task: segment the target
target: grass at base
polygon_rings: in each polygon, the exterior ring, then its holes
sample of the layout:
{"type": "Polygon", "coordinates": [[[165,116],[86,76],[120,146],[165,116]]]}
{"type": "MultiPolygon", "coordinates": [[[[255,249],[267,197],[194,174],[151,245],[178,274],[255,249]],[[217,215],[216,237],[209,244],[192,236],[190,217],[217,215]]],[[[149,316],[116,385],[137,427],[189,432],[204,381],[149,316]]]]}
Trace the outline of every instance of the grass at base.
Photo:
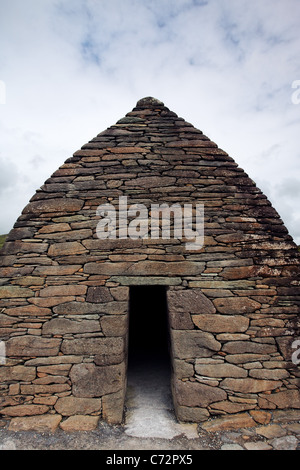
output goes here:
{"type": "Polygon", "coordinates": [[[1,249],[4,243],[7,236],[7,234],[3,235],[0,235],[0,249],[1,249]]]}

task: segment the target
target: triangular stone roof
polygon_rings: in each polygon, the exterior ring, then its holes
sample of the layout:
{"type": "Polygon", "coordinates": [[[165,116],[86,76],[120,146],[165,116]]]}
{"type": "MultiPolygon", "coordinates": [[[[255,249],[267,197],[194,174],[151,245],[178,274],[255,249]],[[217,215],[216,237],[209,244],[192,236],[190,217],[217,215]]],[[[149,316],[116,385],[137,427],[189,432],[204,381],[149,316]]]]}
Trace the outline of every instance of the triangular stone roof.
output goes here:
{"type": "MultiPolygon", "coordinates": [[[[291,359],[293,340],[298,332],[299,296],[299,253],[280,217],[267,198],[232,158],[201,132],[154,98],[148,97],[140,100],[131,112],[82,147],[57,170],[34,195],[21,214],[0,253],[1,266],[0,303],[0,340],[5,342],[7,358],[12,358],[11,366],[5,368],[2,405],[7,416],[45,413],[45,419],[67,422],[74,412],[81,416],[83,399],[95,423],[100,417],[112,423],[122,423],[126,388],[127,349],[130,286],[165,286],[172,351],[172,389],[175,410],[179,420],[201,422],[211,416],[235,413],[254,409],[299,408],[299,391],[296,383],[298,371],[291,359]],[[98,207],[104,204],[116,205],[126,195],[129,205],[140,203],[152,211],[152,204],[204,204],[204,245],[198,250],[188,250],[183,239],[127,238],[99,239],[96,228],[99,222],[98,207]],[[45,364],[49,373],[57,375],[64,363],[66,367],[57,379],[42,375],[45,364]],[[42,407],[17,403],[31,402],[34,396],[42,407]]],[[[255,425],[250,416],[247,425],[255,425]]],[[[147,317],[145,330],[152,320],[147,317]]]]}

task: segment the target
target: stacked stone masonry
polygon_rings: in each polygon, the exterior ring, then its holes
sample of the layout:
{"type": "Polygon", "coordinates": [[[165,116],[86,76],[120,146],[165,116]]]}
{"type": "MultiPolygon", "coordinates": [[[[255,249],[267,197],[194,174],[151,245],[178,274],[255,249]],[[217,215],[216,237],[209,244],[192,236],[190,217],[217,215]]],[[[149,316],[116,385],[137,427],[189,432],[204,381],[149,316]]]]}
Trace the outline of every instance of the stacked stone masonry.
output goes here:
{"type": "Polygon", "coordinates": [[[198,130],[153,98],[144,98],[122,119],[85,145],[63,164],[35,194],[18,219],[1,252],[0,285],[0,339],[5,345],[6,359],[0,369],[1,388],[0,413],[4,419],[10,420],[11,430],[20,427],[24,421],[45,422],[51,430],[59,425],[66,430],[70,421],[76,420],[78,429],[89,429],[97,425],[99,419],[112,423],[122,423],[126,388],[129,297],[130,285],[165,285],[167,290],[172,362],[172,389],[175,412],[180,421],[203,422],[214,416],[235,415],[255,410],[300,409],[299,382],[299,367],[292,362],[293,343],[299,336],[299,254],[281,219],[268,200],[234,160],[198,130]],[[127,196],[129,204],[141,203],[150,208],[152,203],[203,203],[205,208],[205,244],[199,251],[188,251],[183,241],[176,239],[99,240],[96,233],[98,205],[106,203],[118,205],[119,196],[127,196]]]}

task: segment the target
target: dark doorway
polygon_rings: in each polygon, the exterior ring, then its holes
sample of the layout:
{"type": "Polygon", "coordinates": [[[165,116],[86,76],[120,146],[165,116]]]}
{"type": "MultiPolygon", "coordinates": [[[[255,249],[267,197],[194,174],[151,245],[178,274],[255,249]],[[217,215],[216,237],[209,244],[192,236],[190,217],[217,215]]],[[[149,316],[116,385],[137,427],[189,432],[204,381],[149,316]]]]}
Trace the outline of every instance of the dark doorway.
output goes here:
{"type": "Polygon", "coordinates": [[[127,390],[125,404],[125,412],[126,434],[137,437],[165,437],[175,422],[171,388],[171,363],[169,351],[169,336],[168,313],[166,293],[166,286],[135,286],[130,288],[129,325],[128,369],[127,378],[127,390]]]}
{"type": "Polygon", "coordinates": [[[131,286],[130,291],[129,330],[128,364],[129,368],[135,365],[150,365],[158,364],[166,366],[170,370],[169,345],[169,334],[166,289],[164,286],[131,286]]]}

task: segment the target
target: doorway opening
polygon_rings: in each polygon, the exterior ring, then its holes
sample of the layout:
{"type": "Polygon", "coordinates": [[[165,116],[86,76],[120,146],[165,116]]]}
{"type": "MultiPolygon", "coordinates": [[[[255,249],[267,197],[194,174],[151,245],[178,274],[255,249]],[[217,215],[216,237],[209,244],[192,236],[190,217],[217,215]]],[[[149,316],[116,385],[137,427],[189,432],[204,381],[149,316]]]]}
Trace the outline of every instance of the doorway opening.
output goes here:
{"type": "Polygon", "coordinates": [[[129,370],[136,365],[143,365],[144,367],[163,366],[170,369],[169,336],[168,313],[166,291],[165,286],[131,286],[130,291],[129,316],[129,335],[128,358],[128,364],[129,370]]]}
{"type": "Polygon", "coordinates": [[[127,390],[125,404],[125,412],[126,434],[138,437],[166,437],[172,430],[175,422],[175,418],[171,388],[171,365],[169,345],[169,332],[166,288],[162,286],[135,286],[130,288],[129,319],[129,338],[128,357],[127,390]]]}

